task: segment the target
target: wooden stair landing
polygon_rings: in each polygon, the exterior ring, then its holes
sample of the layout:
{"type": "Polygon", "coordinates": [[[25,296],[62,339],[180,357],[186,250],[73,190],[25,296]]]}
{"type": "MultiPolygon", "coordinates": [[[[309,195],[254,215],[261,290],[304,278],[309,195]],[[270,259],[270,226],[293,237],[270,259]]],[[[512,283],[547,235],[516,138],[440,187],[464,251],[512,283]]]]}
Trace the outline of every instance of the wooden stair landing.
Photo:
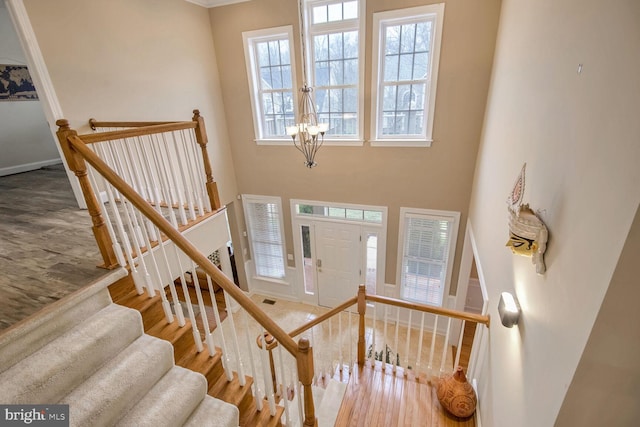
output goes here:
{"type": "Polygon", "coordinates": [[[386,364],[387,370],[383,369],[385,365],[376,361],[374,367],[368,362],[361,368],[356,364],[349,379],[343,402],[336,421],[336,426],[389,427],[408,427],[419,426],[442,427],[476,427],[475,415],[465,419],[455,417],[446,412],[441,406],[437,399],[435,381],[432,385],[423,379],[413,377],[409,371],[407,377],[401,369],[394,373],[391,365],[386,364]]]}

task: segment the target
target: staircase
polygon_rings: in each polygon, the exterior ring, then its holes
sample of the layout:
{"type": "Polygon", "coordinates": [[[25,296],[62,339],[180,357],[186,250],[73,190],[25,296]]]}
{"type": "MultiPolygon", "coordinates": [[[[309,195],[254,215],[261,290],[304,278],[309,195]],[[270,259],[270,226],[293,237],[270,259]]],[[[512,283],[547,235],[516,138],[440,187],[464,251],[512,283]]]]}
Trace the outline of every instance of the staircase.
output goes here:
{"type": "Polygon", "coordinates": [[[69,404],[71,426],[131,425],[142,426],[237,426],[239,422],[239,408],[207,395],[207,379],[201,374],[174,364],[174,350],[170,343],[145,334],[139,312],[112,303],[107,286],[127,275],[126,269],[119,269],[92,284],[49,306],[35,315],[4,331],[0,336],[0,402],[7,404],[69,404]]]}
{"type": "Polygon", "coordinates": [[[114,302],[141,312],[144,330],[148,334],[166,341],[172,344],[176,365],[201,374],[207,379],[208,389],[208,395],[232,405],[239,410],[239,426],[254,426],[275,427],[282,426],[282,416],[284,412],[284,407],[280,405],[276,406],[276,414],[271,417],[266,400],[262,411],[258,411],[252,392],[253,378],[245,375],[245,385],[241,386],[237,373],[233,371],[233,379],[229,382],[225,375],[221,359],[222,352],[218,348],[214,355],[209,354],[206,347],[199,354],[195,347],[191,324],[187,319],[184,327],[179,327],[177,320],[167,325],[163,310],[161,298],[158,294],[151,299],[147,294],[138,295],[134,287],[131,276],[126,276],[109,286],[109,291],[114,302]]]}

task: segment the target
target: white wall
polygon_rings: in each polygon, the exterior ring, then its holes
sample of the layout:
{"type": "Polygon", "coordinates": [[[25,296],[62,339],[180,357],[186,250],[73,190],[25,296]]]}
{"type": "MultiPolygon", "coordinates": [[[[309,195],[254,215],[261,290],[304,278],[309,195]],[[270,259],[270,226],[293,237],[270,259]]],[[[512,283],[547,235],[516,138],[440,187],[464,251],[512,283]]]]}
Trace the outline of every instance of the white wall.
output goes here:
{"type": "Polygon", "coordinates": [[[606,292],[640,199],[640,119],[640,2],[629,0],[598,1],[594,0],[503,0],[492,80],[469,213],[478,249],[478,262],[487,285],[492,322],[487,352],[479,379],[479,397],[484,426],[553,426],[606,292]],[[507,196],[523,163],[527,162],[525,198],[549,226],[550,238],[546,256],[547,274],[538,277],[530,259],[513,256],[505,246],[507,238],[507,196]],[[523,308],[521,323],[512,329],[502,328],[496,312],[499,292],[515,291],[523,308]],[[583,64],[582,73],[577,72],[578,64],[583,64]]]}
{"type": "MultiPolygon", "coordinates": [[[[1,101],[0,106],[0,157],[0,176],[16,173],[39,168],[45,165],[59,163],[61,162],[55,143],[56,143],[48,127],[40,101],[1,101]]],[[[0,3],[0,64],[7,65],[25,65],[26,61],[16,33],[4,3],[0,3]]]]}
{"type": "Polygon", "coordinates": [[[120,0],[100,1],[70,0],[25,0],[24,4],[62,109],[64,117],[81,132],[88,131],[88,119],[92,117],[101,120],[191,120],[193,109],[198,108],[205,119],[209,142],[208,150],[214,176],[217,182],[222,203],[233,201],[237,193],[235,174],[228,135],[209,17],[207,9],[181,0],[120,0]]]}

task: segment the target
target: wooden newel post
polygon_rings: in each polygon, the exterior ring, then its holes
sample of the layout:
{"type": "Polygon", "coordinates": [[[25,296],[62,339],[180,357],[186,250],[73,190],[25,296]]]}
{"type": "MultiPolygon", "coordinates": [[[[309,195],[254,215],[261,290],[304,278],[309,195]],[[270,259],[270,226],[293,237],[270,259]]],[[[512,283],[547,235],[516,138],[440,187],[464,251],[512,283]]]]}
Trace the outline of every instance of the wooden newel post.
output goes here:
{"type": "Polygon", "coordinates": [[[69,168],[74,172],[79,181],[87,208],[92,220],[93,225],[92,229],[99,249],[101,253],[104,263],[98,266],[103,268],[112,269],[118,266],[118,261],[113,249],[113,243],[108,231],[106,224],[100,210],[98,200],[89,182],[86,163],[82,156],[75,151],[69,142],[69,139],[77,137],[77,132],[70,128],[68,121],[64,119],[60,119],[55,122],[58,127],[57,136],[69,168]]]}
{"type": "Polygon", "coordinates": [[[366,303],[366,288],[364,284],[360,284],[358,291],[358,295],[357,306],[359,317],[358,342],[357,345],[357,361],[360,366],[363,366],[365,361],[365,325],[366,303]]]}
{"type": "Polygon", "coordinates": [[[299,379],[303,386],[304,404],[304,426],[310,426],[317,427],[317,420],[315,416],[315,411],[312,390],[312,383],[314,374],[313,351],[310,346],[309,341],[306,337],[301,337],[298,343],[297,363],[299,379]]]}
{"type": "Polygon", "coordinates": [[[197,123],[197,127],[195,129],[195,133],[197,141],[201,148],[206,178],[206,186],[212,210],[216,211],[221,208],[221,204],[218,191],[217,184],[213,177],[212,171],[207,149],[208,138],[207,137],[206,130],[204,122],[204,118],[200,116],[200,112],[197,109],[193,111],[194,115],[192,120],[197,123]]]}

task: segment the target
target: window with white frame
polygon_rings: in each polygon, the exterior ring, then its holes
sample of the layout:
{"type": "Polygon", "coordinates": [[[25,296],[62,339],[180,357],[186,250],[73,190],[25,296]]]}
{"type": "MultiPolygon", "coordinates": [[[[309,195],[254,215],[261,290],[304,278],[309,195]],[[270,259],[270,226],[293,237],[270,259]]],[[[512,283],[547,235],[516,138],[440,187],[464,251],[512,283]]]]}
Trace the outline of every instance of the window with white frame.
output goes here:
{"type": "Polygon", "coordinates": [[[250,247],[255,268],[256,274],[259,277],[282,280],[285,276],[285,256],[281,202],[280,197],[274,197],[250,195],[243,195],[242,197],[250,247]]]}
{"type": "Polygon", "coordinates": [[[319,122],[329,123],[329,129],[325,137],[325,143],[331,144],[334,140],[340,140],[342,145],[350,141],[361,144],[362,134],[362,87],[360,82],[363,81],[362,53],[363,37],[361,13],[364,8],[364,0],[305,0],[305,19],[307,31],[308,58],[304,58],[310,66],[311,78],[319,122]]]}
{"type": "Polygon", "coordinates": [[[251,101],[256,139],[257,143],[290,143],[290,138],[286,133],[286,127],[295,123],[295,99],[294,95],[295,79],[295,72],[292,59],[293,57],[292,26],[286,26],[243,33],[247,70],[251,93],[251,101]]]}
{"type": "Polygon", "coordinates": [[[402,247],[399,251],[399,271],[400,295],[401,299],[437,306],[443,306],[444,293],[450,282],[460,214],[456,212],[401,208],[400,236],[399,243],[402,247]]]}
{"type": "Polygon", "coordinates": [[[444,3],[436,4],[378,13],[374,13],[373,26],[372,117],[371,139],[373,146],[430,146],[432,139],[433,123],[439,56],[444,10],[444,3]]]}

